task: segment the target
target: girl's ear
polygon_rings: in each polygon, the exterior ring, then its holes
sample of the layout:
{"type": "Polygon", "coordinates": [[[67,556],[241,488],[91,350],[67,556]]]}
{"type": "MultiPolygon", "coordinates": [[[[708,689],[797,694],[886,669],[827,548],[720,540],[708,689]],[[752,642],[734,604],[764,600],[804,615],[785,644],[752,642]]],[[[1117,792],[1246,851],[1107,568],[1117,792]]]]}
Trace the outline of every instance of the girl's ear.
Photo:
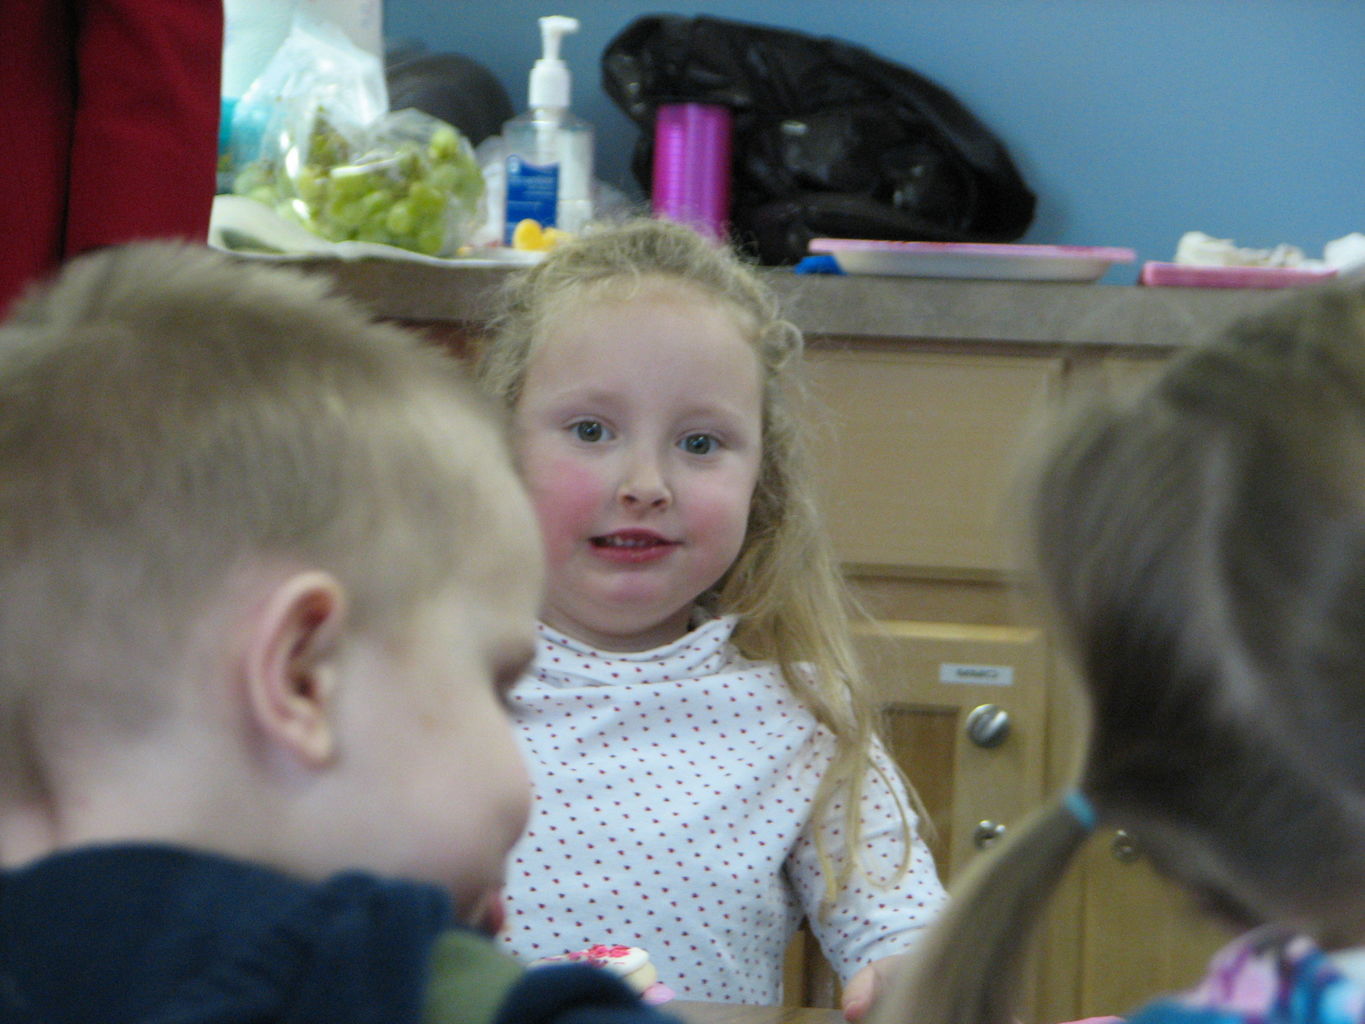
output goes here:
{"type": "Polygon", "coordinates": [[[251,623],[250,641],[246,652],[245,683],[249,709],[257,726],[269,740],[305,767],[318,768],[331,763],[335,755],[336,739],[333,709],[338,681],[335,654],[345,615],[345,590],[328,572],[310,571],[291,575],[271,591],[251,623]]]}

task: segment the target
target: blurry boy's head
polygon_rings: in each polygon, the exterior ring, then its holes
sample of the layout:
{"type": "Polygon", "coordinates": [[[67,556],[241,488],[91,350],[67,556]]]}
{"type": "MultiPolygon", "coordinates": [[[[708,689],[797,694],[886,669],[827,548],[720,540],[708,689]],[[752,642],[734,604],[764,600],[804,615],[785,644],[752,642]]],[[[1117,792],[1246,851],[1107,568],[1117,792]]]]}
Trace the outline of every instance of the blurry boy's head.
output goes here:
{"type": "Polygon", "coordinates": [[[365,866],[444,881],[468,904],[497,882],[503,855],[524,822],[527,783],[491,683],[510,684],[528,652],[540,585],[536,528],[504,450],[499,426],[448,357],[400,330],[377,325],[315,280],[177,245],[149,243],[78,260],[50,288],[29,297],[0,331],[0,859],[9,864],[80,842],[146,837],[206,846],[306,873],[365,866]]]}

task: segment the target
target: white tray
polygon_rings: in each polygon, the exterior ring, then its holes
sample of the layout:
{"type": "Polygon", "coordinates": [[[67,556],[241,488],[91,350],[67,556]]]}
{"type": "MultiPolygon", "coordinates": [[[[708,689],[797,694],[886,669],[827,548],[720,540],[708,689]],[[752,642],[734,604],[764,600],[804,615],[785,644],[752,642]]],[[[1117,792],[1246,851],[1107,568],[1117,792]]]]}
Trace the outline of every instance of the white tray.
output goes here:
{"type": "Polygon", "coordinates": [[[324,256],[345,261],[372,258],[450,266],[521,266],[541,261],[544,252],[509,249],[482,250],[476,255],[449,257],[429,256],[386,244],[355,241],[332,242],[313,234],[301,225],[285,219],[268,206],[249,197],[227,194],[214,196],[207,244],[218,249],[262,259],[288,261],[324,256]]]}
{"type": "Polygon", "coordinates": [[[809,252],[831,254],[845,273],[998,280],[1059,281],[1087,282],[1097,280],[1114,264],[1132,262],[1136,255],[1133,250],[1124,248],[1007,244],[884,241],[877,240],[820,238],[809,241],[809,252]]]}

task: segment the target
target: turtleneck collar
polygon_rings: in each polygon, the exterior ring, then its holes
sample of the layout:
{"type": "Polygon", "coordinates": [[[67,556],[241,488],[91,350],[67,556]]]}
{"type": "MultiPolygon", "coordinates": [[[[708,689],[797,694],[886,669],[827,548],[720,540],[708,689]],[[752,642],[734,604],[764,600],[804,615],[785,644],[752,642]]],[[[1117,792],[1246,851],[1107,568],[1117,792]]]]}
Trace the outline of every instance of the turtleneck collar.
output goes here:
{"type": "Polygon", "coordinates": [[[649,650],[636,652],[612,652],[600,651],[543,624],[538,625],[537,653],[532,672],[536,679],[553,686],[604,686],[635,683],[666,683],[715,674],[741,658],[729,643],[737,621],[734,615],[726,615],[704,621],[675,642],[649,650]]]}

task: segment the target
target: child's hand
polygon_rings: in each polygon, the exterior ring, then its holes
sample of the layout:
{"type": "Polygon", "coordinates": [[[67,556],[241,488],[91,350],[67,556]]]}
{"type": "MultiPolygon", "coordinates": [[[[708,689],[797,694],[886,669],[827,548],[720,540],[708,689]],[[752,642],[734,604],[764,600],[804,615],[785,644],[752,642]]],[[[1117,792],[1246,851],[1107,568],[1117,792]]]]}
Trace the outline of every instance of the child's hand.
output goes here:
{"type": "Polygon", "coordinates": [[[858,971],[843,989],[841,1004],[843,1015],[847,1021],[854,1022],[862,1020],[878,998],[890,990],[899,973],[909,968],[909,954],[899,954],[875,961],[858,971]]]}
{"type": "Polygon", "coordinates": [[[501,931],[505,923],[505,911],[503,903],[503,889],[499,887],[480,898],[471,910],[466,921],[469,927],[493,937],[501,931]]]}

